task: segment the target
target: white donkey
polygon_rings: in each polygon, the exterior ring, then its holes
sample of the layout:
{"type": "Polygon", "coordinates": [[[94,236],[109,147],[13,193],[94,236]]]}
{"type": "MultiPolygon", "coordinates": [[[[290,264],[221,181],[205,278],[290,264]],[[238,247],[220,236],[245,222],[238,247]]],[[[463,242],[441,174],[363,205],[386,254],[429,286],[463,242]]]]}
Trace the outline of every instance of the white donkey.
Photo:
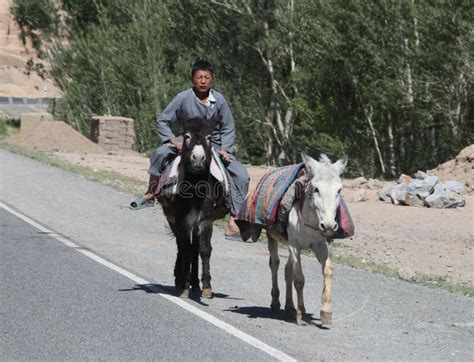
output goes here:
{"type": "Polygon", "coordinates": [[[285,268],[286,296],[285,310],[291,316],[296,315],[296,321],[298,325],[304,324],[305,310],[303,295],[303,290],[305,281],[301,264],[301,250],[311,248],[321,264],[324,278],[324,287],[322,295],[322,307],[320,313],[320,320],[322,325],[332,324],[332,300],[331,289],[333,269],[329,256],[327,242],[334,234],[338,228],[336,214],[340,201],[340,194],[342,186],[340,175],[344,170],[347,164],[347,157],[332,163],[326,155],[321,155],[319,162],[304,153],[302,155],[307,175],[307,179],[302,197],[297,201],[290,210],[286,235],[271,227],[267,227],[268,247],[270,254],[270,265],[272,277],[272,298],[271,307],[275,312],[280,308],[277,272],[279,267],[278,241],[283,241],[288,245],[289,257],[285,268]],[[297,306],[296,311],[293,301],[292,288],[293,281],[297,295],[297,306]]]}

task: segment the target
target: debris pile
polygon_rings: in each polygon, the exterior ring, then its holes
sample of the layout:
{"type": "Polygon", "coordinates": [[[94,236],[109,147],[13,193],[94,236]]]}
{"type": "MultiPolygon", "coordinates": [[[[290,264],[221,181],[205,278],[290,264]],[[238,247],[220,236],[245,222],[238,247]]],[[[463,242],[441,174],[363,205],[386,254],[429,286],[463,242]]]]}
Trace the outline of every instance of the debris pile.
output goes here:
{"type": "Polygon", "coordinates": [[[459,181],[451,180],[441,182],[438,176],[431,176],[421,170],[415,174],[415,178],[402,174],[398,180],[396,185],[377,193],[380,200],[388,203],[392,203],[398,205],[404,205],[421,207],[442,208],[450,208],[461,207],[465,205],[465,200],[462,196],[464,189],[464,183],[459,181]]]}
{"type": "Polygon", "coordinates": [[[437,166],[435,169],[429,170],[426,172],[430,175],[436,175],[442,180],[454,179],[464,182],[464,195],[474,195],[474,143],[461,151],[455,158],[437,166]]]}

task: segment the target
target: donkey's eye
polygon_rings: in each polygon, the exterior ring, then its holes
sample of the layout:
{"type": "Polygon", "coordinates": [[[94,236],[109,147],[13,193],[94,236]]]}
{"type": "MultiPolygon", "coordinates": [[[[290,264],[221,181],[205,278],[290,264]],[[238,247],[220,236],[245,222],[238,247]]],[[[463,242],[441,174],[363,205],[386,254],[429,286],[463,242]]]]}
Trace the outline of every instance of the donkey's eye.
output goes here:
{"type": "Polygon", "coordinates": [[[319,194],[319,189],[316,187],[313,188],[313,193],[315,193],[319,194]]]}
{"type": "Polygon", "coordinates": [[[207,135],[209,136],[206,136],[206,140],[209,141],[211,141],[211,135],[207,135]]]}

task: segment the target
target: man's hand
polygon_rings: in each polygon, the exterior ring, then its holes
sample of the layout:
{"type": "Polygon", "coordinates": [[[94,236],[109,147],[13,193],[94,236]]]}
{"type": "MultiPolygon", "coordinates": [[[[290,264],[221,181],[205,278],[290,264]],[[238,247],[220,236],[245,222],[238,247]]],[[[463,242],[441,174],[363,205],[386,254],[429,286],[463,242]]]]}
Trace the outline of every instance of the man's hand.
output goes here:
{"type": "Polygon", "coordinates": [[[182,149],[183,144],[184,143],[179,141],[175,138],[174,138],[170,139],[170,141],[171,145],[179,151],[182,149]]]}
{"type": "Polygon", "coordinates": [[[219,152],[220,155],[224,162],[229,163],[230,161],[230,157],[226,150],[221,149],[219,152]]]}

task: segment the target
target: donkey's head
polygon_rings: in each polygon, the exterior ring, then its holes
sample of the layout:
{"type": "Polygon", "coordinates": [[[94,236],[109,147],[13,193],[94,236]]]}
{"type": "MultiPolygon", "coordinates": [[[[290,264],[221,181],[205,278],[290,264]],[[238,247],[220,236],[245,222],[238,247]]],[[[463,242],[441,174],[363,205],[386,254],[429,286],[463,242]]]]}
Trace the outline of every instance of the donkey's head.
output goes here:
{"type": "Polygon", "coordinates": [[[344,170],[348,161],[346,156],[332,164],[326,155],[322,154],[319,162],[302,152],[302,157],[308,176],[308,182],[305,191],[305,197],[309,200],[309,205],[318,217],[319,223],[319,228],[323,236],[327,237],[331,237],[339,227],[336,221],[336,214],[340,201],[340,194],[342,187],[342,183],[340,175],[344,170]]]}
{"type": "Polygon", "coordinates": [[[187,119],[181,113],[177,113],[177,117],[181,123],[184,137],[182,151],[181,149],[182,163],[187,172],[194,174],[200,174],[208,172],[211,160],[211,134],[220,121],[222,117],[217,115],[208,120],[204,118],[193,118],[187,119]]]}

